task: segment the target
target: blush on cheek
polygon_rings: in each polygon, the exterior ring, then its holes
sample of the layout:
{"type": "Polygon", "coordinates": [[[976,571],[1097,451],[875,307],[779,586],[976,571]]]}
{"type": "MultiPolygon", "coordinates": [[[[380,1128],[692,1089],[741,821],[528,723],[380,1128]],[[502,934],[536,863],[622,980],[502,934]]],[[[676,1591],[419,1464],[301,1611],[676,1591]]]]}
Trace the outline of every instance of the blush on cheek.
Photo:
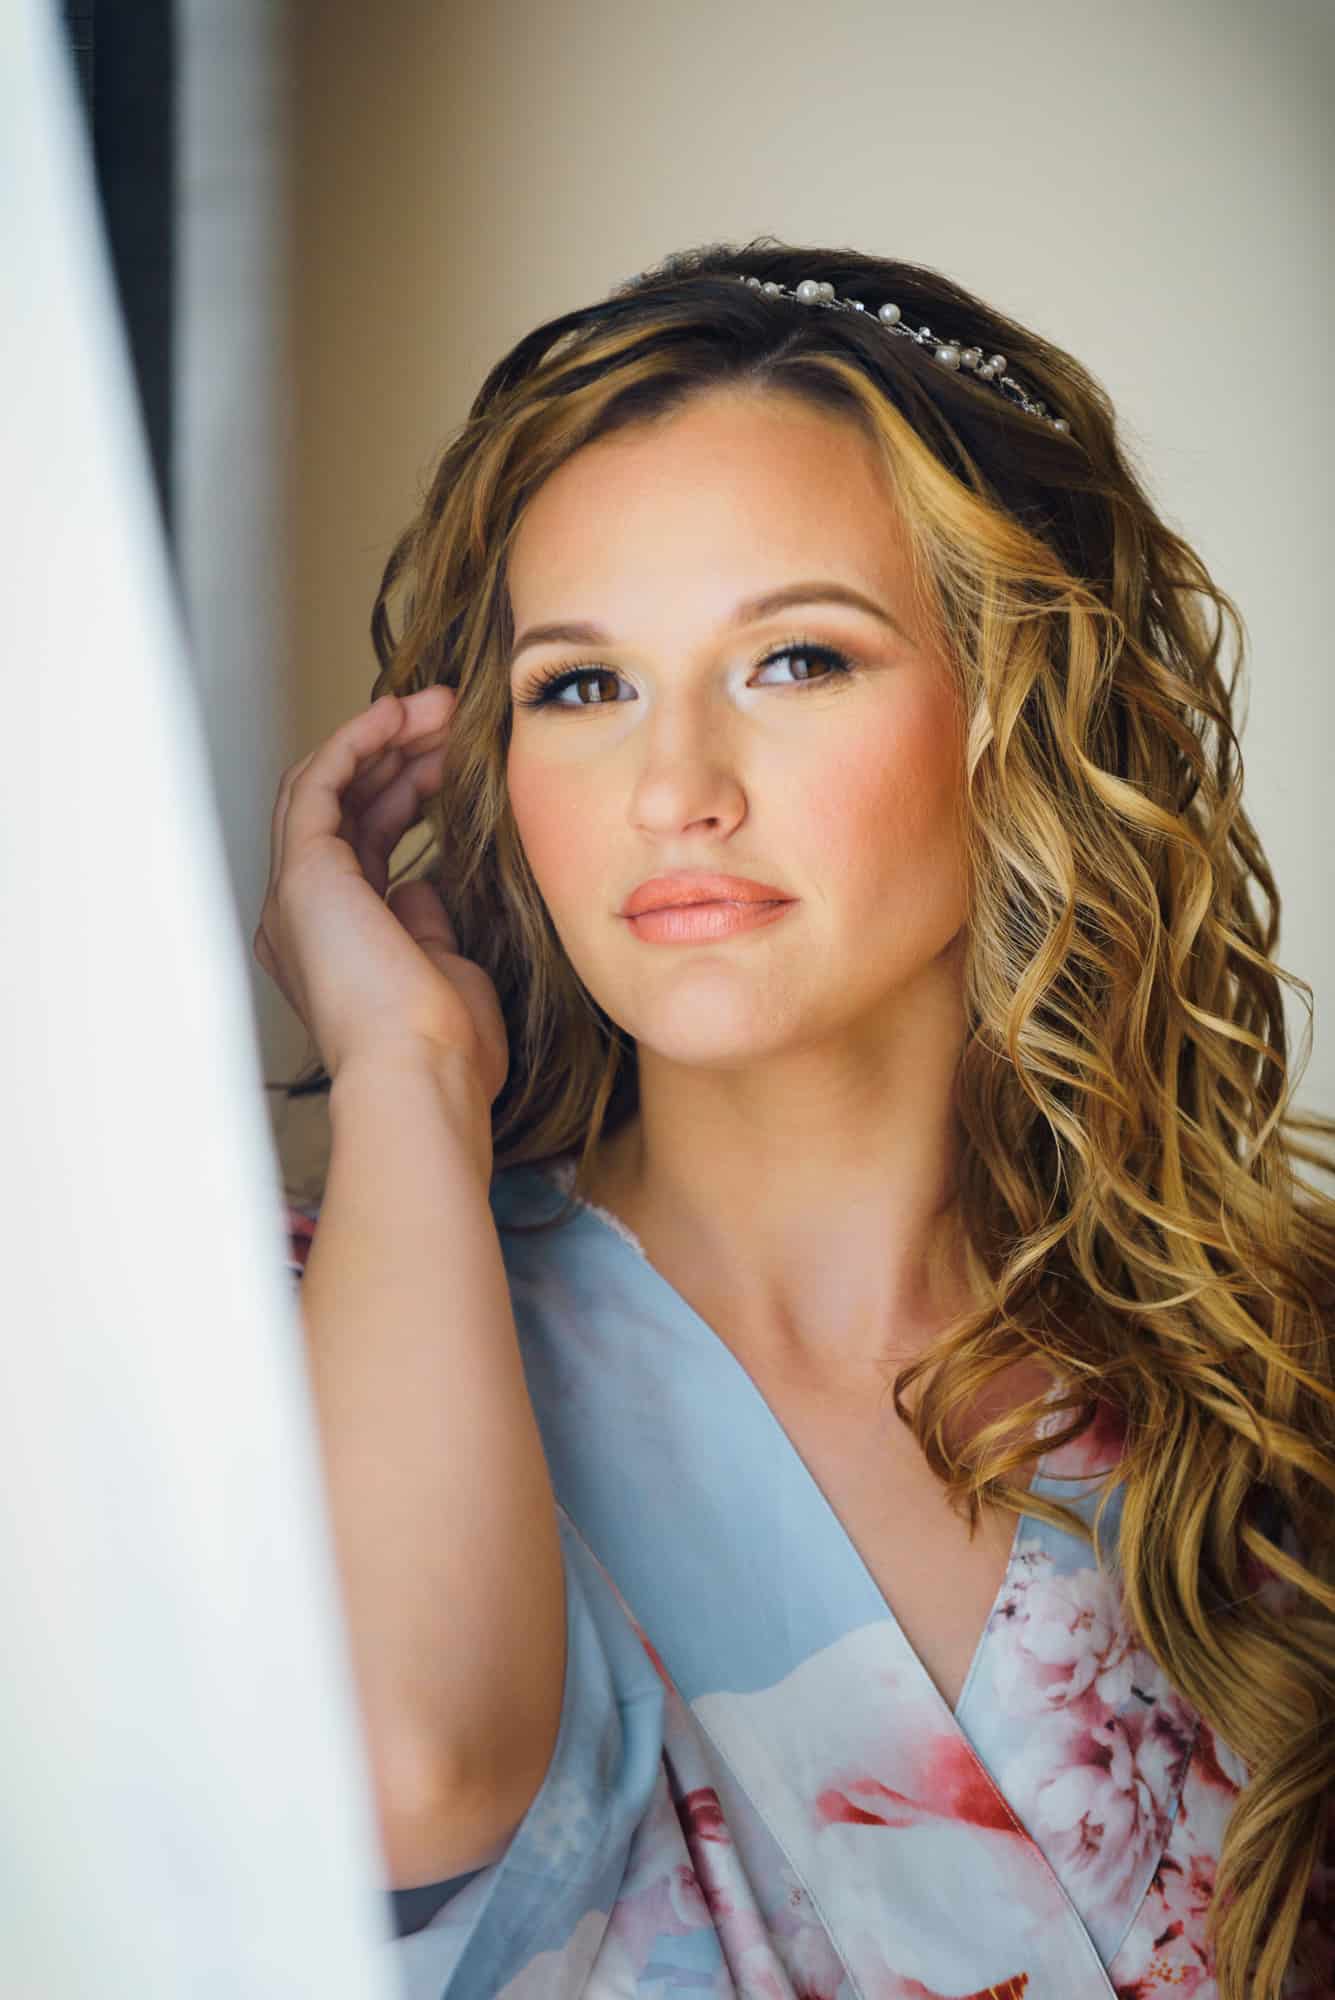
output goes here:
{"type": "Polygon", "coordinates": [[[525,768],[521,760],[513,760],[507,771],[507,788],[515,826],[529,866],[547,903],[556,907],[568,896],[577,902],[586,896],[597,871],[599,850],[587,809],[587,788],[572,785],[548,765],[525,768]]]}
{"type": "Polygon", "coordinates": [[[944,798],[945,773],[898,740],[890,756],[873,738],[850,750],[835,767],[812,776],[802,789],[802,822],[824,858],[870,869],[887,862],[897,865],[905,850],[931,834],[944,798]]]}
{"type": "Polygon", "coordinates": [[[846,881],[855,900],[876,902],[889,884],[931,883],[933,892],[956,880],[962,861],[957,816],[961,774],[957,746],[938,704],[925,703],[896,708],[893,730],[870,732],[848,745],[837,763],[810,773],[801,781],[801,826],[790,829],[802,843],[802,870],[813,878],[846,881]]]}

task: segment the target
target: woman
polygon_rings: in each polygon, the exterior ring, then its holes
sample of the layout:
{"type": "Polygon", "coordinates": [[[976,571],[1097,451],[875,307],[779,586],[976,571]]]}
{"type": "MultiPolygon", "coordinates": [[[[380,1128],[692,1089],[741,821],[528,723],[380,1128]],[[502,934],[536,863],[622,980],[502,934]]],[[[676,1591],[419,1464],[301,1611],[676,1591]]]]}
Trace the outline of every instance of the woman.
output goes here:
{"type": "Polygon", "coordinates": [[[1335,1684],[1335,1204],[1293,1172],[1335,1123],[1292,1116],[1272,876],[1244,811],[1219,632],[1235,607],[1153,509],[1122,454],[1108,398],[1075,360],[929,269],[768,240],[690,252],[530,334],[494,368],[387,568],[372,622],[381,699],[284,776],[257,953],[311,1029],[330,1091],[332,1150],[323,1203],[289,1211],[351,1637],[391,1883],[429,1889],[395,1948],[411,1995],[1053,1996],[1312,1996],[1335,1991],[1335,1859],[1326,1844],[1335,1684]],[[387,891],[389,855],[419,818],[435,836],[431,874],[387,891]]]}

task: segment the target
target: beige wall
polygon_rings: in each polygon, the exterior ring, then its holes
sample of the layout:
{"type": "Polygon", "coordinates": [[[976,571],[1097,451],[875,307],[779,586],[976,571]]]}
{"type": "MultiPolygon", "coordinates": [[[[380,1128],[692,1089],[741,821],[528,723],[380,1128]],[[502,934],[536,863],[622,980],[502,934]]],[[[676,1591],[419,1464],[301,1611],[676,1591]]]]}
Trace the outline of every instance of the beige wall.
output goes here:
{"type": "Polygon", "coordinates": [[[295,96],[293,362],[297,499],[293,518],[294,756],[366,702],[374,667],[366,625],[381,569],[447,431],[461,419],[487,367],[529,327],[687,243],[759,234],[851,244],[936,265],[1077,352],[1111,390],[1151,489],[1247,616],[1254,650],[1252,714],[1244,736],[1252,810],[1270,849],[1288,905],[1280,957],[1317,989],[1316,1046],[1303,1097],[1329,1110],[1335,1102],[1335,974],[1328,924],[1335,873],[1324,807],[1335,706],[1325,582],[1335,427],[1323,329],[1332,322],[1330,94],[1335,77],[1335,14],[1290,0],[1182,0],[1175,6],[1056,0],[1000,9],[972,0],[936,8],[683,1],[665,6],[508,0],[484,6],[325,3],[292,8],[295,96]]]}

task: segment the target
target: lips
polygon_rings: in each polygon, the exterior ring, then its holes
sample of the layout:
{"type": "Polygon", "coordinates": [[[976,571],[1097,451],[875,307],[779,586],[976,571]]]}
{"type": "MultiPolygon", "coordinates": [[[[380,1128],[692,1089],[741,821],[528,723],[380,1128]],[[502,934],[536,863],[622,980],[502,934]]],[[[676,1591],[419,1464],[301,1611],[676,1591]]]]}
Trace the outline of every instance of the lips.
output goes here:
{"type": "Polygon", "coordinates": [[[651,879],[641,884],[624,903],[621,914],[630,918],[656,909],[711,902],[740,902],[757,903],[786,902],[792,900],[779,888],[742,877],[686,871],[651,879]]]}

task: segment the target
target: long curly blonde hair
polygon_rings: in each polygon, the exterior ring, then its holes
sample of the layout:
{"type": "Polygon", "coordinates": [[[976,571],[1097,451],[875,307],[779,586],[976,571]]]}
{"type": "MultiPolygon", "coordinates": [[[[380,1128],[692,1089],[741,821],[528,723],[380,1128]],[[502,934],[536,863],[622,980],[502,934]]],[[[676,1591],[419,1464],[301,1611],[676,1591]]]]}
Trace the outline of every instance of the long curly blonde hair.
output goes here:
{"type": "Polygon", "coordinates": [[[459,689],[441,792],[428,809],[429,863],[465,953],[493,977],[510,1037],[511,1071],[493,1109],[495,1170],[578,1151],[577,1192],[587,1189],[596,1149],[637,1110],[636,1049],[574,974],[526,862],[507,803],[509,551],[526,506],[548,475],[584,445],[724,385],[781,391],[858,424],[881,456],[904,524],[923,629],[939,635],[966,717],[965,827],[971,895],[965,975],[968,1027],[956,1084],[965,1143],[959,1208],[979,1307],[955,1319],[893,1382],[894,1404],[972,1531],[984,1504],[1047,1519],[1091,1540],[1081,1516],[1025,1489],[1041,1451],[1031,1402],[957,1443],[950,1418],[1006,1367],[1037,1356],[1064,1382],[1065,1443],[1110,1405],[1124,1425],[1117,1559],[1128,1612],[1150,1654],[1248,1768],[1226,1830],[1209,1927],[1222,2000],[1276,2000],[1304,1950],[1303,1895],[1319,1858],[1335,1770],[1335,1201],[1298,1174],[1296,1162],[1335,1167],[1335,1120],[1295,1114],[1280,981],[1302,992],[1310,1053],[1311,988],[1274,961],[1280,898],[1243,804],[1232,704],[1245,649],[1243,620],[1196,555],[1159,517],[1132,467],[1107,394],[1074,358],[929,268],[849,251],[761,240],[680,252],[598,302],[549,320],[517,343],[490,372],[387,565],[372,617],[376,696],[442,681],[459,689]],[[874,323],[882,300],[1009,363],[1069,434],[874,323]],[[824,311],[735,283],[736,272],[792,287],[815,272],[873,309],[864,316],[824,311]],[[1218,666],[1225,617],[1237,652],[1227,685],[1218,666]]]}

